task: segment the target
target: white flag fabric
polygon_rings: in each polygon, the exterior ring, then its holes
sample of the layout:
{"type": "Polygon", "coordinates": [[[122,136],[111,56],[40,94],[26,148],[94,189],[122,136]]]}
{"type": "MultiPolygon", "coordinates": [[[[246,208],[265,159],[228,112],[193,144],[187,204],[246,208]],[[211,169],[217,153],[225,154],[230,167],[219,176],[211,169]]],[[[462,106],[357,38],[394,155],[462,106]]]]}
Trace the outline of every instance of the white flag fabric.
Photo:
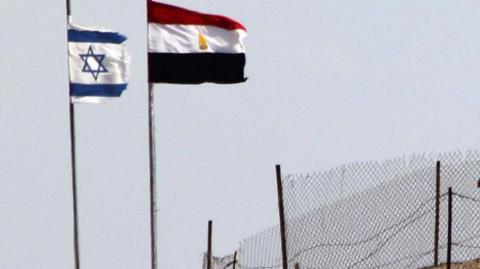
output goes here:
{"type": "Polygon", "coordinates": [[[69,68],[70,90],[71,101],[74,103],[103,103],[110,98],[120,97],[123,91],[127,88],[128,80],[128,71],[130,59],[125,46],[126,37],[106,29],[84,27],[70,24],[68,34],[69,68]]]}

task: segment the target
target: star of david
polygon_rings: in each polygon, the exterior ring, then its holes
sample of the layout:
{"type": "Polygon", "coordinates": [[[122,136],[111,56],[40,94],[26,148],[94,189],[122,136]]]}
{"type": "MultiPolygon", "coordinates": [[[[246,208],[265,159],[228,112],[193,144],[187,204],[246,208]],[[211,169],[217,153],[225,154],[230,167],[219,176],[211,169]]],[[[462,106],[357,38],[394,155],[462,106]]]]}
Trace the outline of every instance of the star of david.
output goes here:
{"type": "Polygon", "coordinates": [[[100,73],[108,73],[108,71],[104,65],[102,63],[105,58],[105,54],[96,54],[94,53],[91,45],[90,46],[87,53],[85,54],[81,54],[79,55],[84,63],[83,67],[82,72],[90,73],[97,82],[98,77],[100,73]]]}

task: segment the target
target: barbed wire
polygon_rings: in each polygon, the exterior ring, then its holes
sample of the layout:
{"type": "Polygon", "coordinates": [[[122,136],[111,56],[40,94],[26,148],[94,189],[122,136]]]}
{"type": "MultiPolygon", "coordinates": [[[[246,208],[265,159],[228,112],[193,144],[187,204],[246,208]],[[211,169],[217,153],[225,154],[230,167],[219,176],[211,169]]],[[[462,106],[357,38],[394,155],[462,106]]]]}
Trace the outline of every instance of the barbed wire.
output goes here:
{"type": "Polygon", "coordinates": [[[476,199],[473,197],[466,196],[459,193],[454,192],[452,193],[455,197],[456,196],[459,198],[471,201],[472,202],[480,203],[480,199],[476,199]]]}
{"type": "MultiPolygon", "coordinates": [[[[320,247],[351,247],[360,245],[366,243],[375,239],[379,237],[383,234],[395,228],[400,226],[405,223],[410,224],[414,222],[429,213],[424,211],[420,216],[414,217],[419,212],[426,206],[428,202],[434,201],[434,199],[430,199],[425,201],[413,212],[399,222],[392,225],[371,236],[366,238],[359,241],[350,242],[334,243],[320,243],[310,248],[305,249],[300,252],[295,253],[290,260],[292,260],[300,254],[320,247]]],[[[447,194],[443,194],[440,198],[444,198],[447,194]]]]}
{"type": "Polygon", "coordinates": [[[361,263],[362,263],[370,258],[374,255],[382,248],[395,236],[408,226],[412,224],[417,220],[427,215],[428,212],[424,212],[423,214],[409,221],[402,226],[400,227],[403,228],[398,230],[392,234],[385,240],[381,244],[377,245],[377,248],[376,248],[365,257],[351,265],[346,268],[352,268],[357,265],[361,263]]]}

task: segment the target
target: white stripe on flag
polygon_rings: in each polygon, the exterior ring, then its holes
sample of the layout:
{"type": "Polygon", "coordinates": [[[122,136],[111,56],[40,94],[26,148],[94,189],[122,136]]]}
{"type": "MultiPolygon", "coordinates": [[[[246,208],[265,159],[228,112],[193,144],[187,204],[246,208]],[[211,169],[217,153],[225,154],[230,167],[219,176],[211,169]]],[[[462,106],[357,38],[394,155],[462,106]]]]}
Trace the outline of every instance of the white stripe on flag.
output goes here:
{"type": "MultiPolygon", "coordinates": [[[[125,84],[128,80],[128,66],[130,59],[129,55],[126,52],[124,44],[98,43],[85,43],[69,42],[69,55],[70,81],[71,83],[92,84],[125,84]],[[95,54],[105,55],[105,58],[102,63],[108,72],[103,73],[97,77],[97,81],[92,75],[91,72],[84,72],[85,63],[80,55],[84,55],[88,53],[90,46],[95,54]]],[[[93,57],[89,57],[89,67],[93,69],[99,68],[93,57]]]]}
{"type": "Polygon", "coordinates": [[[81,97],[71,96],[71,101],[72,103],[81,104],[105,104],[108,100],[116,98],[117,97],[101,97],[89,96],[81,97]]]}
{"type": "Polygon", "coordinates": [[[239,29],[235,30],[228,30],[214,26],[202,25],[187,25],[167,24],[149,23],[148,26],[149,35],[148,40],[149,44],[148,48],[148,52],[155,53],[245,53],[243,41],[247,34],[244,30],[239,29]],[[201,46],[201,40],[203,37],[206,42],[206,46],[201,46]]]}

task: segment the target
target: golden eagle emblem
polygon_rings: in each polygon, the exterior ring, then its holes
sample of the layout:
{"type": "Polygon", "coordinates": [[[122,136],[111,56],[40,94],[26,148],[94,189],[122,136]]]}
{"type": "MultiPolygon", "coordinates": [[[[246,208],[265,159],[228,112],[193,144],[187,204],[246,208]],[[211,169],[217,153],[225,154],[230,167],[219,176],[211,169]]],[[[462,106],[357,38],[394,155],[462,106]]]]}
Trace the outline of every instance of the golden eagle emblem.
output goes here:
{"type": "Polygon", "coordinates": [[[199,49],[202,50],[208,50],[208,45],[206,37],[200,32],[199,33],[199,49]]]}

